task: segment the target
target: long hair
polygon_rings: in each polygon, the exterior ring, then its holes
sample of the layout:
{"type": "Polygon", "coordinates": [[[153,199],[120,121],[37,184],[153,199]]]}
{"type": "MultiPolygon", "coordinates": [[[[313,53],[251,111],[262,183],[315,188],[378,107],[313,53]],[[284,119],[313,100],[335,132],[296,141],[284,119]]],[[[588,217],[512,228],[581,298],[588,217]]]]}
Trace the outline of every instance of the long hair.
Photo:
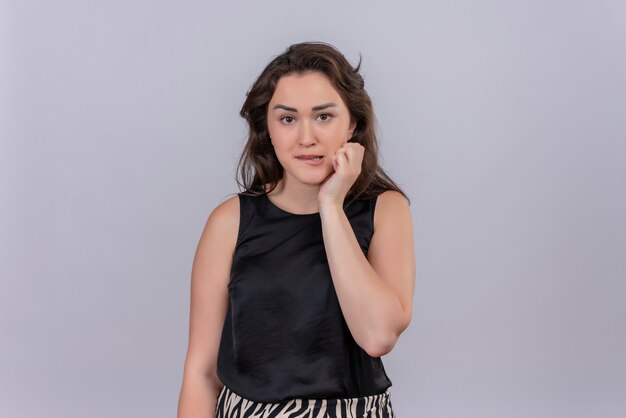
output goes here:
{"type": "Polygon", "coordinates": [[[236,181],[246,194],[258,195],[267,193],[262,185],[269,184],[269,193],[276,187],[283,174],[283,168],[278,159],[269,138],[267,123],[267,108],[279,79],[283,76],[294,73],[301,74],[312,71],[321,72],[328,78],[345,103],[356,126],[349,142],[357,142],[364,146],[364,155],[360,174],[346,195],[346,206],[356,199],[377,196],[387,190],[395,190],[401,193],[410,201],[407,195],[390,177],[379,164],[379,146],[376,134],[376,122],[371,100],[364,86],[364,81],[359,72],[362,58],[359,54],[359,64],[354,69],[341,52],[331,45],[323,42],[304,42],[291,45],[281,54],[275,57],[264,69],[248,91],[246,99],[239,113],[247,122],[249,127],[247,142],[240,157],[236,170],[238,174],[236,181]]]}

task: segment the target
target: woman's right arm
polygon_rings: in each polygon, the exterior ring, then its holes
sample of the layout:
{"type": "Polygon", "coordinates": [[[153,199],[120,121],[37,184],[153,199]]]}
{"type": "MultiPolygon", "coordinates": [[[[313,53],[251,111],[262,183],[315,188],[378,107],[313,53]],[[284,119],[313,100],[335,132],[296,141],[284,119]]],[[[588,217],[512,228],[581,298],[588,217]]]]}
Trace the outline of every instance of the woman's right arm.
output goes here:
{"type": "Polygon", "coordinates": [[[177,418],[214,418],[218,395],[223,386],[216,373],[217,359],[223,326],[228,306],[228,284],[239,225],[239,197],[235,195],[218,205],[209,216],[199,241],[194,258],[192,267],[188,349],[184,367],[183,380],[179,398],[177,418]]]}

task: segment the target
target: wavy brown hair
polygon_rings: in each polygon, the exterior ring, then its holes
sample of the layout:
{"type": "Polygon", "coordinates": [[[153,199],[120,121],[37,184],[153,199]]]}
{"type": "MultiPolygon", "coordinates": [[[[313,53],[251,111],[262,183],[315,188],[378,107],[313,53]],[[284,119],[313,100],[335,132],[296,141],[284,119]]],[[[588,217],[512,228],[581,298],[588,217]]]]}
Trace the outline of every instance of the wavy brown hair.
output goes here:
{"type": "Polygon", "coordinates": [[[267,125],[267,107],[274,93],[278,80],[283,76],[295,73],[300,74],[315,71],[324,73],[345,103],[356,126],[353,135],[348,142],[357,142],[364,146],[364,155],[360,174],[346,195],[346,206],[356,199],[377,196],[387,190],[395,190],[402,194],[410,201],[406,194],[379,165],[379,146],[376,134],[376,122],[371,100],[364,86],[364,81],[359,72],[362,59],[360,55],[358,64],[354,69],[341,52],[331,45],[323,42],[304,42],[291,45],[281,54],[275,57],[260,74],[247,93],[245,101],[239,113],[247,121],[249,128],[248,137],[236,169],[239,176],[235,179],[245,193],[255,195],[266,194],[263,184],[269,184],[269,193],[273,190],[283,175],[283,168],[277,158],[270,140],[267,125]]]}

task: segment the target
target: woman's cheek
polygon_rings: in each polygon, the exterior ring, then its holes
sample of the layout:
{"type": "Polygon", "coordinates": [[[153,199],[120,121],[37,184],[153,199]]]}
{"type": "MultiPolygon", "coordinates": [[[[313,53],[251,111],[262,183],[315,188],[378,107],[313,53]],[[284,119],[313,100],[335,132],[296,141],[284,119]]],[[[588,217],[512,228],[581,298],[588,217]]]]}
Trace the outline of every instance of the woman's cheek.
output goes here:
{"type": "Polygon", "coordinates": [[[318,138],[324,138],[325,142],[331,141],[338,140],[336,139],[340,137],[341,131],[336,124],[332,126],[321,127],[318,131],[318,138]]]}

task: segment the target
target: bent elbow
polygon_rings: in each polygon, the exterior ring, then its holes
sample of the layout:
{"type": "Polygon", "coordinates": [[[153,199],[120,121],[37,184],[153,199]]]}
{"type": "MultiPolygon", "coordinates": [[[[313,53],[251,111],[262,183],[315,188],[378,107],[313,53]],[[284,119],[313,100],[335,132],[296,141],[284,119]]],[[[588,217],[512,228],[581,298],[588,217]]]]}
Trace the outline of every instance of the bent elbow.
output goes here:
{"type": "Polygon", "coordinates": [[[397,336],[378,340],[369,344],[365,349],[366,353],[371,357],[375,358],[383,356],[387,354],[393,350],[397,341],[398,337],[397,336]]]}
{"type": "Polygon", "coordinates": [[[393,347],[389,346],[379,346],[374,349],[370,349],[366,350],[367,354],[371,357],[376,358],[381,357],[387,354],[391,351],[393,347]]]}
{"type": "Polygon", "coordinates": [[[401,322],[392,330],[370,334],[370,339],[368,343],[364,344],[363,348],[369,356],[374,358],[383,356],[391,352],[395,346],[400,336],[404,330],[408,328],[412,316],[410,312],[403,317],[401,322]]]}

